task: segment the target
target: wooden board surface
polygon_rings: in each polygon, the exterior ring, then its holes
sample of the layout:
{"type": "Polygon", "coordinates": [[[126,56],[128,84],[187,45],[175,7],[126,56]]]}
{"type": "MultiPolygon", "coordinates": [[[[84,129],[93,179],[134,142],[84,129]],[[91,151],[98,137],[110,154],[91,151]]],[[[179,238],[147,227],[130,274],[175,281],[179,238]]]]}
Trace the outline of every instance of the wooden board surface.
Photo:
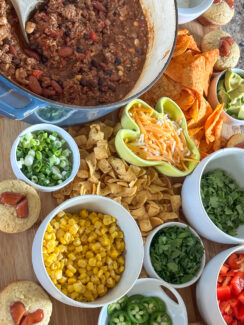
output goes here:
{"type": "MultiPolygon", "coordinates": [[[[35,233],[41,222],[50,211],[56,206],[55,201],[50,193],[40,193],[42,204],[41,215],[38,222],[30,229],[23,233],[17,234],[8,234],[0,233],[0,248],[1,246],[0,263],[2,272],[0,278],[0,290],[6,286],[9,282],[24,279],[36,281],[32,266],[31,257],[31,251],[32,243],[35,233]]],[[[10,165],[10,153],[11,147],[15,139],[21,131],[29,125],[21,122],[4,119],[0,119],[0,155],[1,159],[0,172],[0,181],[7,179],[15,178],[10,165]]],[[[76,325],[80,324],[89,325],[93,325],[97,324],[99,309],[81,309],[70,307],[60,303],[56,300],[52,298],[53,306],[53,312],[50,325],[76,325]]],[[[195,286],[190,287],[179,291],[183,298],[187,307],[189,322],[194,322],[201,321],[196,305],[195,294],[195,286]]],[[[204,240],[207,253],[207,261],[228,246],[220,245],[204,240]]]]}

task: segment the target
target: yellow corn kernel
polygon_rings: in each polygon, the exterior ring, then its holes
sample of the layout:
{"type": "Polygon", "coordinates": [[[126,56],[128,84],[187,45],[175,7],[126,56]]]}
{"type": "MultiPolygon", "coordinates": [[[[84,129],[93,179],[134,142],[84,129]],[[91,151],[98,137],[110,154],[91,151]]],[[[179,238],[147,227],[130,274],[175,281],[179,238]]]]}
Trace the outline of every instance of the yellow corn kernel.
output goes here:
{"type": "Polygon", "coordinates": [[[117,271],[116,269],[116,273],[120,273],[119,274],[123,273],[123,272],[125,268],[122,264],[117,271]]]}
{"type": "Polygon", "coordinates": [[[59,283],[63,284],[66,283],[67,279],[65,276],[61,276],[63,277],[58,280],[59,282],[59,283]]]}
{"type": "Polygon", "coordinates": [[[91,292],[87,290],[86,290],[84,294],[84,296],[88,302],[91,301],[95,300],[94,299],[94,298],[91,292]]]}
{"type": "Polygon", "coordinates": [[[72,235],[73,233],[73,235],[77,233],[79,229],[79,227],[76,223],[70,227],[69,230],[72,235]]]}
{"type": "Polygon", "coordinates": [[[104,296],[107,292],[107,288],[103,285],[105,284],[101,284],[97,286],[97,291],[99,295],[100,296],[104,296]]]}
{"type": "Polygon", "coordinates": [[[56,280],[60,280],[62,277],[62,270],[56,270],[55,272],[55,276],[56,280]]]}
{"type": "Polygon", "coordinates": [[[73,242],[72,244],[76,247],[80,246],[81,244],[81,242],[79,238],[76,238],[73,242]]]}
{"type": "Polygon", "coordinates": [[[103,237],[101,240],[101,244],[104,246],[109,246],[111,243],[108,237],[103,237]]]}
{"type": "Polygon", "coordinates": [[[68,244],[71,240],[71,233],[67,232],[66,232],[63,238],[64,238],[64,239],[68,244]]]}
{"type": "Polygon", "coordinates": [[[92,270],[92,266],[88,265],[87,265],[86,269],[88,270],[86,271],[91,271],[92,270]]]}
{"type": "Polygon", "coordinates": [[[54,229],[53,228],[51,225],[52,224],[48,224],[46,231],[49,233],[52,233],[54,229]]]}
{"type": "Polygon", "coordinates": [[[51,240],[53,236],[52,235],[52,234],[46,232],[44,236],[44,239],[48,241],[49,240],[51,240]]]}
{"type": "MultiPolygon", "coordinates": [[[[104,272],[102,269],[100,269],[97,274],[98,278],[101,278],[104,272]]],[[[94,274],[95,274],[95,273],[94,272],[94,274]]]]}
{"type": "Polygon", "coordinates": [[[74,300],[76,300],[76,299],[79,295],[79,293],[77,292],[73,292],[70,294],[70,298],[74,300]]]}
{"type": "Polygon", "coordinates": [[[111,216],[109,215],[104,215],[103,222],[104,225],[110,225],[113,221],[111,216]]]}
{"type": "Polygon", "coordinates": [[[118,269],[118,265],[117,261],[113,261],[113,269],[116,270],[118,269]]]}
{"type": "Polygon", "coordinates": [[[96,265],[93,269],[93,274],[96,275],[98,274],[99,270],[97,266],[96,265]]]}
{"type": "Polygon", "coordinates": [[[76,273],[77,269],[76,271],[76,267],[75,269],[72,264],[68,264],[67,266],[68,270],[69,270],[74,273],[76,273]]]}
{"type": "Polygon", "coordinates": [[[122,231],[118,231],[118,237],[119,239],[123,239],[124,237],[124,235],[122,231]]]}
{"type": "Polygon", "coordinates": [[[68,279],[68,284],[74,284],[76,282],[76,278],[74,277],[68,279]]]}
{"type": "Polygon", "coordinates": [[[69,270],[66,270],[65,274],[70,278],[73,277],[74,273],[69,270]]]}
{"type": "Polygon", "coordinates": [[[100,250],[101,246],[102,245],[98,242],[95,243],[91,245],[91,248],[94,252],[98,252],[100,250]]]}
{"type": "Polygon", "coordinates": [[[92,275],[91,278],[91,282],[96,285],[100,283],[100,282],[99,278],[95,275],[92,275]]]}
{"type": "Polygon", "coordinates": [[[83,218],[87,218],[88,216],[88,211],[84,209],[82,211],[81,209],[80,216],[83,218]]]}
{"type": "Polygon", "coordinates": [[[100,229],[102,226],[103,225],[101,221],[99,221],[99,219],[94,223],[94,227],[97,229],[100,229]]]}
{"type": "Polygon", "coordinates": [[[87,266],[87,261],[84,259],[79,259],[77,263],[79,267],[84,268],[87,266]]]}
{"type": "Polygon", "coordinates": [[[96,288],[94,288],[94,284],[92,282],[88,282],[86,286],[87,289],[91,291],[92,291],[96,288]]]}
{"type": "Polygon", "coordinates": [[[83,251],[83,247],[81,246],[79,246],[75,248],[75,252],[77,253],[81,253],[83,251]]]}
{"type": "Polygon", "coordinates": [[[126,264],[125,263],[124,257],[122,256],[120,256],[117,260],[118,263],[122,265],[126,264]]]}
{"type": "Polygon", "coordinates": [[[72,293],[74,290],[73,285],[71,284],[67,286],[67,289],[69,293],[72,293]]]}
{"type": "Polygon", "coordinates": [[[114,279],[110,278],[108,278],[106,282],[108,287],[111,288],[113,288],[115,286],[115,282],[114,279]]]}
{"type": "Polygon", "coordinates": [[[119,252],[117,250],[113,249],[114,250],[111,250],[109,255],[114,259],[115,259],[119,256],[119,252]]]}
{"type": "Polygon", "coordinates": [[[68,253],[68,258],[72,261],[74,261],[76,258],[75,254],[71,253],[69,255],[68,253]]]}
{"type": "Polygon", "coordinates": [[[118,232],[116,231],[114,231],[111,235],[112,238],[114,239],[118,237],[118,232]]]}
{"type": "Polygon", "coordinates": [[[86,252],[86,255],[85,255],[87,259],[89,259],[93,257],[94,257],[94,253],[91,251],[86,252]]]}
{"type": "Polygon", "coordinates": [[[75,292],[82,293],[86,292],[85,291],[85,288],[83,284],[82,285],[81,281],[79,281],[73,284],[73,289],[74,287],[75,292]]]}
{"type": "Polygon", "coordinates": [[[93,257],[88,259],[90,260],[88,261],[89,265],[93,267],[96,266],[97,260],[96,262],[96,258],[93,257]]]}
{"type": "Polygon", "coordinates": [[[119,275],[115,275],[114,279],[116,283],[120,281],[121,276],[119,275]]]}
{"type": "Polygon", "coordinates": [[[62,293],[67,296],[68,295],[68,291],[65,287],[64,289],[61,289],[62,293]]]}

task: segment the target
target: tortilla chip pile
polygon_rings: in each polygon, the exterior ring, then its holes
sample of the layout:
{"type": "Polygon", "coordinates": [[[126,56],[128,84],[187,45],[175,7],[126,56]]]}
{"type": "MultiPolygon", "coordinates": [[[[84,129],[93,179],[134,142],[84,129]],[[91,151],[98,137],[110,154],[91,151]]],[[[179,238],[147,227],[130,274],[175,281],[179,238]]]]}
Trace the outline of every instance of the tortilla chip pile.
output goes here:
{"type": "Polygon", "coordinates": [[[123,205],[137,221],[143,236],[146,236],[152,229],[168,220],[178,219],[181,202],[181,196],[176,194],[182,185],[180,183],[172,185],[170,181],[167,177],[160,174],[160,176],[154,168],[143,168],[130,165],[118,157],[114,144],[114,138],[117,131],[121,128],[120,124],[115,125],[110,121],[97,122],[81,126],[76,126],[68,129],[69,132],[74,138],[79,148],[81,157],[81,162],[79,171],[73,182],[53,194],[59,204],[69,198],[81,195],[95,194],[108,197],[123,205]]]}
{"type": "Polygon", "coordinates": [[[208,95],[208,91],[210,78],[213,72],[213,67],[219,55],[218,48],[212,51],[201,53],[191,34],[186,30],[180,30],[178,33],[177,41],[173,57],[165,73],[161,78],[147,93],[142,96],[143,100],[154,106],[159,98],[165,96],[170,98],[176,102],[184,112],[187,121],[189,134],[195,142],[201,154],[201,159],[210,153],[217,150],[221,147],[222,140],[221,136],[223,120],[220,115],[224,106],[218,105],[214,111],[204,97],[208,95]]]}

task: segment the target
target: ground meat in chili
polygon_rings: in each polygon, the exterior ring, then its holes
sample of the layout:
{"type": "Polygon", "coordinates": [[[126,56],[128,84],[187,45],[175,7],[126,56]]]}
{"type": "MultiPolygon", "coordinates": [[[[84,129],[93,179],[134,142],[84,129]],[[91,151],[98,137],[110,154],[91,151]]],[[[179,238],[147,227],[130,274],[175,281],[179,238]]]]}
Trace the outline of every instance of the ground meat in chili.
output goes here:
{"type": "Polygon", "coordinates": [[[37,10],[26,26],[30,43],[28,48],[20,44],[20,38],[14,27],[18,22],[17,16],[8,0],[0,0],[0,70],[4,75],[40,95],[60,102],[84,106],[96,105],[115,102],[123,98],[133,88],[141,73],[145,61],[148,44],[148,29],[146,20],[139,0],[50,0],[37,10]]]}

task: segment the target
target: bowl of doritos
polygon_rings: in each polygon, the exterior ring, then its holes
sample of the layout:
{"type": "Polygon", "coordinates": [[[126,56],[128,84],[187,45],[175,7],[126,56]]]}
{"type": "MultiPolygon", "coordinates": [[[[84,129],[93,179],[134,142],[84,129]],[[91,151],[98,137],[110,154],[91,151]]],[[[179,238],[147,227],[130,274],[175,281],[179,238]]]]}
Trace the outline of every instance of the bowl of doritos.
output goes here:
{"type": "Polygon", "coordinates": [[[221,115],[223,109],[222,104],[212,108],[207,99],[209,88],[210,79],[213,73],[213,67],[219,56],[219,50],[217,49],[202,53],[198,47],[193,37],[188,30],[179,30],[175,49],[173,57],[164,74],[156,84],[146,93],[141,98],[154,108],[159,98],[163,96],[168,97],[174,101],[181,109],[185,116],[187,124],[189,136],[192,138],[200,152],[201,159],[205,157],[209,154],[221,148],[223,144],[221,135],[223,122],[221,115]]]}
{"type": "Polygon", "coordinates": [[[115,144],[118,154],[126,161],[137,166],[154,166],[159,172],[168,176],[181,177],[191,173],[199,161],[200,155],[196,146],[189,136],[187,130],[187,124],[183,113],[176,103],[168,98],[161,98],[154,109],[142,100],[137,99],[130,102],[123,111],[121,119],[122,129],[119,130],[115,138],[115,144]]]}
{"type": "Polygon", "coordinates": [[[213,153],[200,162],[192,174],[185,179],[182,189],[182,206],[184,215],[188,221],[198,232],[202,236],[212,241],[227,244],[236,244],[244,242],[244,189],[244,151],[240,148],[225,148],[213,153]]]}

